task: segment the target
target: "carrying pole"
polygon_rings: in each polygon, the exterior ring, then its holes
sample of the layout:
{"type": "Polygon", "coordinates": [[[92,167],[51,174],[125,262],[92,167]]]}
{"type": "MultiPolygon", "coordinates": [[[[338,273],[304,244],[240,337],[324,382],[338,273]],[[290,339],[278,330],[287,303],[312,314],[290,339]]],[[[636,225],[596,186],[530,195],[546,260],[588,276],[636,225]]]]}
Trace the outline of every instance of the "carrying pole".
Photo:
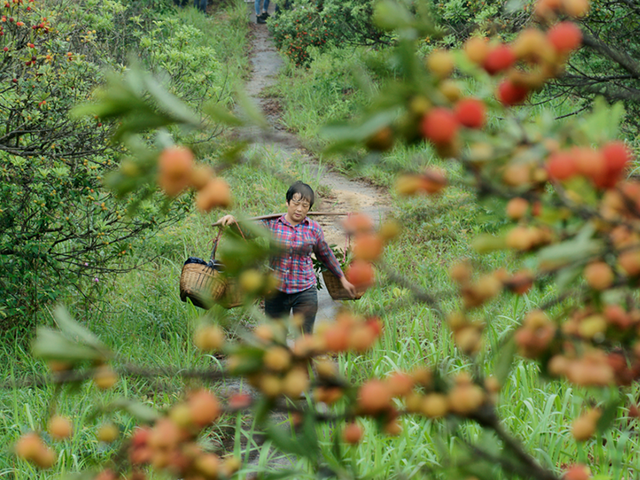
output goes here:
{"type": "MultiPolygon", "coordinates": [[[[310,216],[345,216],[350,214],[345,212],[308,212],[307,215],[310,216]]],[[[277,214],[272,214],[248,218],[247,220],[261,220],[277,218],[281,217],[285,213],[275,213],[277,214]]],[[[219,222],[216,222],[211,225],[215,227],[220,225],[219,222]]]]}

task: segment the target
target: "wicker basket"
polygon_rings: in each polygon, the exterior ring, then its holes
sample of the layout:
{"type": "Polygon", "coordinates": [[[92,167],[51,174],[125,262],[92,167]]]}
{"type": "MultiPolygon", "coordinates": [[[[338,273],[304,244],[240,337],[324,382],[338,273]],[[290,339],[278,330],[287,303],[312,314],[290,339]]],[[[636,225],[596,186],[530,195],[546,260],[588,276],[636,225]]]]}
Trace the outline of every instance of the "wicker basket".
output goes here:
{"type": "Polygon", "coordinates": [[[220,272],[211,266],[194,263],[184,264],[180,278],[180,299],[185,302],[187,298],[191,299],[192,303],[197,306],[203,308],[208,309],[225,295],[226,283],[222,278],[220,272]]]}
{"type": "Polygon", "coordinates": [[[235,285],[235,281],[226,279],[221,272],[224,268],[222,264],[214,260],[217,247],[222,231],[222,227],[215,239],[209,264],[195,263],[185,263],[180,276],[180,299],[185,302],[189,298],[195,306],[208,309],[217,303],[226,308],[233,308],[243,304],[242,292],[235,285]]]}
{"type": "Polygon", "coordinates": [[[363,295],[367,289],[358,289],[355,297],[351,297],[346,289],[342,285],[339,278],[331,272],[327,270],[323,270],[322,274],[324,282],[330,295],[333,300],[355,300],[360,299],[363,295]]]}

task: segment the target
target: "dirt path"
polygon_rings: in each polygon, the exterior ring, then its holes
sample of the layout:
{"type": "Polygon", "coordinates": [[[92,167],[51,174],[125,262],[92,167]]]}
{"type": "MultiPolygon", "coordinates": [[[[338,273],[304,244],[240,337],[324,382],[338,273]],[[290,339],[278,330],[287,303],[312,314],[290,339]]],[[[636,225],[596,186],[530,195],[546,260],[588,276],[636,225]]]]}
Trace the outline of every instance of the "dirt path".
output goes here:
{"type": "MultiPolygon", "coordinates": [[[[318,165],[317,161],[303,148],[296,136],[279,127],[280,120],[279,109],[273,99],[261,97],[261,92],[276,83],[276,77],[283,63],[271,39],[266,25],[255,24],[255,15],[252,4],[248,4],[253,25],[252,54],[251,58],[252,74],[245,87],[249,95],[265,114],[273,129],[267,139],[259,139],[256,143],[255,148],[268,148],[285,158],[294,156],[303,160],[319,180],[321,185],[330,189],[332,198],[320,198],[317,211],[358,212],[366,212],[378,223],[390,208],[390,198],[387,193],[362,181],[352,180],[318,165]]],[[[345,237],[340,222],[342,217],[324,217],[318,218],[329,244],[344,245],[345,237]]],[[[334,316],[337,304],[329,296],[325,287],[319,293],[319,310],[316,325],[325,321],[330,321],[334,316]]]]}
{"type": "MultiPolygon", "coordinates": [[[[320,185],[331,191],[331,197],[321,198],[317,202],[317,211],[358,212],[366,212],[377,222],[383,219],[390,207],[390,197],[383,191],[363,182],[348,179],[319,165],[317,161],[304,149],[296,136],[284,130],[280,123],[280,107],[273,99],[261,97],[263,90],[275,84],[277,75],[283,63],[271,39],[266,25],[256,24],[253,2],[247,5],[253,29],[251,57],[252,74],[245,86],[246,92],[266,116],[272,129],[267,136],[263,134],[256,128],[250,128],[240,134],[252,140],[252,149],[268,149],[285,160],[293,157],[303,162],[313,176],[320,179],[320,185]]],[[[329,244],[345,245],[345,238],[340,222],[342,217],[316,217],[322,226],[329,244]]],[[[324,287],[318,295],[319,308],[316,325],[325,322],[332,322],[339,304],[333,301],[324,287]]],[[[268,455],[268,460],[262,459],[262,464],[267,465],[270,470],[291,467],[291,463],[288,458],[272,451],[268,455]]],[[[249,466],[257,466],[261,461],[258,455],[259,449],[249,452],[249,466]]],[[[286,417],[281,415],[271,417],[276,423],[287,423],[286,417]]],[[[237,385],[228,385],[229,390],[236,390],[237,385]]],[[[275,7],[272,3],[269,10],[272,15],[275,7]]]]}

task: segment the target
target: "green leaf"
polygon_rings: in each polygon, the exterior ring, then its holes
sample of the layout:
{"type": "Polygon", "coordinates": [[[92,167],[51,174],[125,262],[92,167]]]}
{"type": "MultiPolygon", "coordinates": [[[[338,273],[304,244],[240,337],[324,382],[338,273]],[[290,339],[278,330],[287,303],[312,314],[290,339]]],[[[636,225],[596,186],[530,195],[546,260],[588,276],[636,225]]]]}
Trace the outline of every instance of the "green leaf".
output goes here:
{"type": "Polygon", "coordinates": [[[139,402],[122,398],[111,403],[110,406],[113,410],[123,410],[142,422],[151,423],[160,418],[160,414],[152,408],[139,402]]]}
{"type": "Polygon", "coordinates": [[[390,0],[383,0],[376,4],[374,8],[373,19],[375,24],[382,29],[387,30],[392,30],[411,27],[412,23],[412,15],[404,6],[397,2],[390,0]]]}
{"type": "Polygon", "coordinates": [[[267,128],[269,125],[262,113],[253,101],[242,88],[238,88],[236,98],[237,96],[237,101],[242,111],[248,120],[262,128],[267,128]]]}
{"type": "Polygon", "coordinates": [[[60,331],[45,327],[38,327],[32,346],[32,354],[36,357],[45,360],[55,360],[74,363],[87,360],[88,361],[105,360],[104,352],[88,345],[83,345],[73,341],[63,335],[60,331]]]}
{"type": "Polygon", "coordinates": [[[266,428],[265,432],[267,436],[279,450],[285,453],[291,453],[303,457],[308,457],[309,452],[307,452],[302,443],[300,443],[294,434],[293,435],[286,433],[284,429],[271,425],[266,428]]]}
{"type": "Polygon", "coordinates": [[[189,108],[179,99],[164,88],[153,76],[146,74],[144,77],[146,87],[151,96],[155,99],[160,109],[170,116],[171,120],[188,125],[199,127],[201,122],[197,114],[189,108]]]}
{"type": "Polygon", "coordinates": [[[294,470],[288,469],[290,470],[284,469],[286,470],[280,470],[276,472],[271,473],[267,473],[259,476],[258,478],[265,480],[279,480],[287,478],[296,477],[300,477],[304,474],[299,470],[294,470]]]}
{"type": "Polygon", "coordinates": [[[602,414],[598,420],[596,425],[598,433],[602,433],[608,429],[617,417],[618,409],[621,404],[621,398],[615,398],[605,405],[602,409],[602,414]]]}
{"type": "Polygon", "coordinates": [[[53,315],[57,324],[62,331],[79,340],[85,344],[100,350],[107,351],[106,346],[100,341],[98,337],[74,320],[66,308],[62,305],[59,305],[54,308],[53,315]]]}
{"type": "Polygon", "coordinates": [[[503,343],[500,349],[498,359],[496,360],[495,371],[495,376],[500,385],[504,385],[508,377],[513,365],[517,350],[517,345],[513,336],[511,336],[508,340],[503,343]]]}
{"type": "Polygon", "coordinates": [[[230,126],[239,126],[243,125],[243,121],[224,108],[222,105],[215,103],[209,103],[203,107],[204,113],[211,117],[211,118],[219,123],[230,126]]]}

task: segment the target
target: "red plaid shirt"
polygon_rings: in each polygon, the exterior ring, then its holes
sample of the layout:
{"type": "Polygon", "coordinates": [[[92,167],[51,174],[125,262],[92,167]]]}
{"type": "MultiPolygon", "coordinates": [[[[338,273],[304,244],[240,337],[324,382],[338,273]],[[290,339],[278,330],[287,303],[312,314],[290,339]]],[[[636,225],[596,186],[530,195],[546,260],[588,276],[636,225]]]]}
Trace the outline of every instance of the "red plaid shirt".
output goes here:
{"type": "Polygon", "coordinates": [[[319,224],[307,217],[299,224],[294,226],[286,220],[285,215],[275,219],[263,220],[262,224],[271,231],[276,241],[284,250],[283,254],[272,258],[270,263],[280,283],[279,290],[288,294],[301,292],[316,285],[316,280],[311,256],[312,251],[319,260],[327,266],[330,271],[340,278],[344,275],[335,256],[325,240],[323,232],[319,224]]]}

